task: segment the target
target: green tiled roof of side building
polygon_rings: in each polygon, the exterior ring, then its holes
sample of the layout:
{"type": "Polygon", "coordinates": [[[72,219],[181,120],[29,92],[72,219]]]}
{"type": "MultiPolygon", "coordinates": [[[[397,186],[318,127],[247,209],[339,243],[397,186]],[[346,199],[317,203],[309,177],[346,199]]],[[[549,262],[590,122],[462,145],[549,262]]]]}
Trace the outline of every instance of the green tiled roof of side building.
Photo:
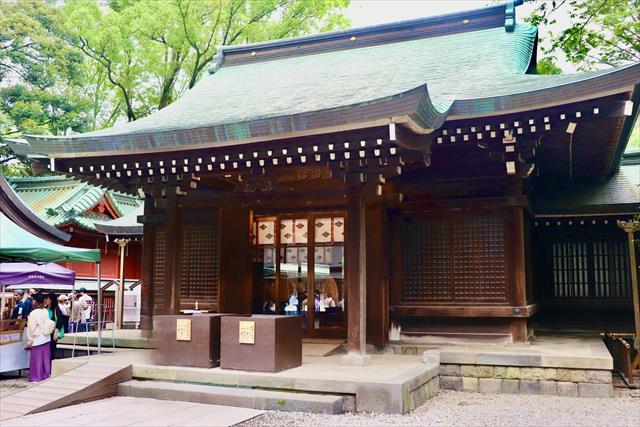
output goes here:
{"type": "Polygon", "coordinates": [[[58,227],[68,224],[74,224],[86,230],[95,231],[94,222],[107,220],[111,217],[90,211],[104,196],[120,217],[133,211],[144,202],[130,195],[97,187],[74,178],[59,176],[27,177],[6,177],[12,189],[29,208],[40,218],[54,227],[58,227]]]}
{"type": "Polygon", "coordinates": [[[615,174],[610,177],[590,182],[577,182],[572,184],[560,185],[556,182],[541,182],[536,185],[532,199],[532,204],[536,215],[551,215],[626,214],[640,214],[640,151],[625,154],[619,169],[615,174]]]}

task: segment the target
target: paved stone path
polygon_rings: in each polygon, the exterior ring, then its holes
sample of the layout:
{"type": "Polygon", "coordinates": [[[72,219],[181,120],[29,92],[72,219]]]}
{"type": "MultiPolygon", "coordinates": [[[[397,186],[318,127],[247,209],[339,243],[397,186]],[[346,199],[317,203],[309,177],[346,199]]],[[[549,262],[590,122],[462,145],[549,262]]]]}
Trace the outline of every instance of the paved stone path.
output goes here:
{"type": "Polygon", "coordinates": [[[438,395],[408,415],[360,414],[323,415],[319,414],[290,413],[270,411],[265,414],[242,423],[239,427],[288,426],[330,426],[334,427],[375,426],[393,427],[398,426],[486,426],[495,427],[510,426],[574,426],[578,427],[595,426],[638,427],[640,418],[640,398],[634,398],[629,396],[612,398],[588,398],[532,395],[483,394],[449,391],[441,391],[438,395]]]}
{"type": "Polygon", "coordinates": [[[123,397],[116,397],[30,415],[2,422],[2,427],[19,426],[96,426],[155,426],[159,427],[170,426],[231,426],[265,413],[261,410],[185,402],[163,401],[154,399],[123,397]]]}

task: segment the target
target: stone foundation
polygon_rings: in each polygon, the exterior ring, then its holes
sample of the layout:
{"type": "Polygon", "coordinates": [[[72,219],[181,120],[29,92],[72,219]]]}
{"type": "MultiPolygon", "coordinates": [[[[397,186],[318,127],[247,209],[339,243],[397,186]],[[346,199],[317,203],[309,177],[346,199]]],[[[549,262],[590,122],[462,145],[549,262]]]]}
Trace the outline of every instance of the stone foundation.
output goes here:
{"type": "Polygon", "coordinates": [[[438,375],[425,383],[414,389],[410,391],[408,400],[409,406],[409,411],[412,411],[433,397],[439,392],[440,388],[440,384],[438,375]]]}
{"type": "Polygon", "coordinates": [[[493,393],[532,394],[589,397],[613,397],[612,375],[610,370],[601,370],[525,367],[485,365],[441,364],[439,369],[440,379],[440,387],[444,389],[470,392],[493,393]]]}

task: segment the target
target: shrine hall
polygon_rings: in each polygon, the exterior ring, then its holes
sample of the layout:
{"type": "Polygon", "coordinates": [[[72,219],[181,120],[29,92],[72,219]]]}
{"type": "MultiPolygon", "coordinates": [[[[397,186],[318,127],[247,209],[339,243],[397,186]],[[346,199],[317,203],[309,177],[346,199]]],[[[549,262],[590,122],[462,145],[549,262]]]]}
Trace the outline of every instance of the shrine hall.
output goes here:
{"type": "Polygon", "coordinates": [[[348,351],[357,359],[367,353],[367,345],[385,347],[396,341],[428,342],[431,337],[459,337],[489,342],[524,342],[539,330],[591,329],[599,331],[633,325],[631,272],[628,238],[615,221],[633,217],[640,209],[638,156],[623,155],[638,114],[640,91],[640,63],[576,74],[540,75],[537,69],[538,30],[533,25],[516,24],[514,1],[466,12],[268,42],[219,48],[213,64],[196,86],[169,106],[138,120],[83,134],[62,136],[27,135],[22,142],[10,142],[11,149],[33,159],[35,171],[52,172],[143,198],[142,329],[151,329],[162,317],[193,309],[223,313],[299,315],[303,338],[346,339],[348,351]]]}

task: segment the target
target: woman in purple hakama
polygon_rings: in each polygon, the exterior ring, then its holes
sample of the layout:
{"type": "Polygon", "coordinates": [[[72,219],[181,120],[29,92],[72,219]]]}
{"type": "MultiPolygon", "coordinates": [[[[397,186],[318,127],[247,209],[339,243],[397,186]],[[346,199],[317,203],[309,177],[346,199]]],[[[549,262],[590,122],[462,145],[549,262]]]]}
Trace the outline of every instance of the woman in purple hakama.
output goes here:
{"type": "Polygon", "coordinates": [[[28,341],[27,348],[31,350],[28,382],[39,382],[49,378],[51,371],[51,344],[50,346],[51,334],[55,327],[55,323],[49,317],[48,311],[44,305],[44,295],[40,293],[33,296],[34,302],[34,309],[29,316],[27,326],[28,341]]]}

